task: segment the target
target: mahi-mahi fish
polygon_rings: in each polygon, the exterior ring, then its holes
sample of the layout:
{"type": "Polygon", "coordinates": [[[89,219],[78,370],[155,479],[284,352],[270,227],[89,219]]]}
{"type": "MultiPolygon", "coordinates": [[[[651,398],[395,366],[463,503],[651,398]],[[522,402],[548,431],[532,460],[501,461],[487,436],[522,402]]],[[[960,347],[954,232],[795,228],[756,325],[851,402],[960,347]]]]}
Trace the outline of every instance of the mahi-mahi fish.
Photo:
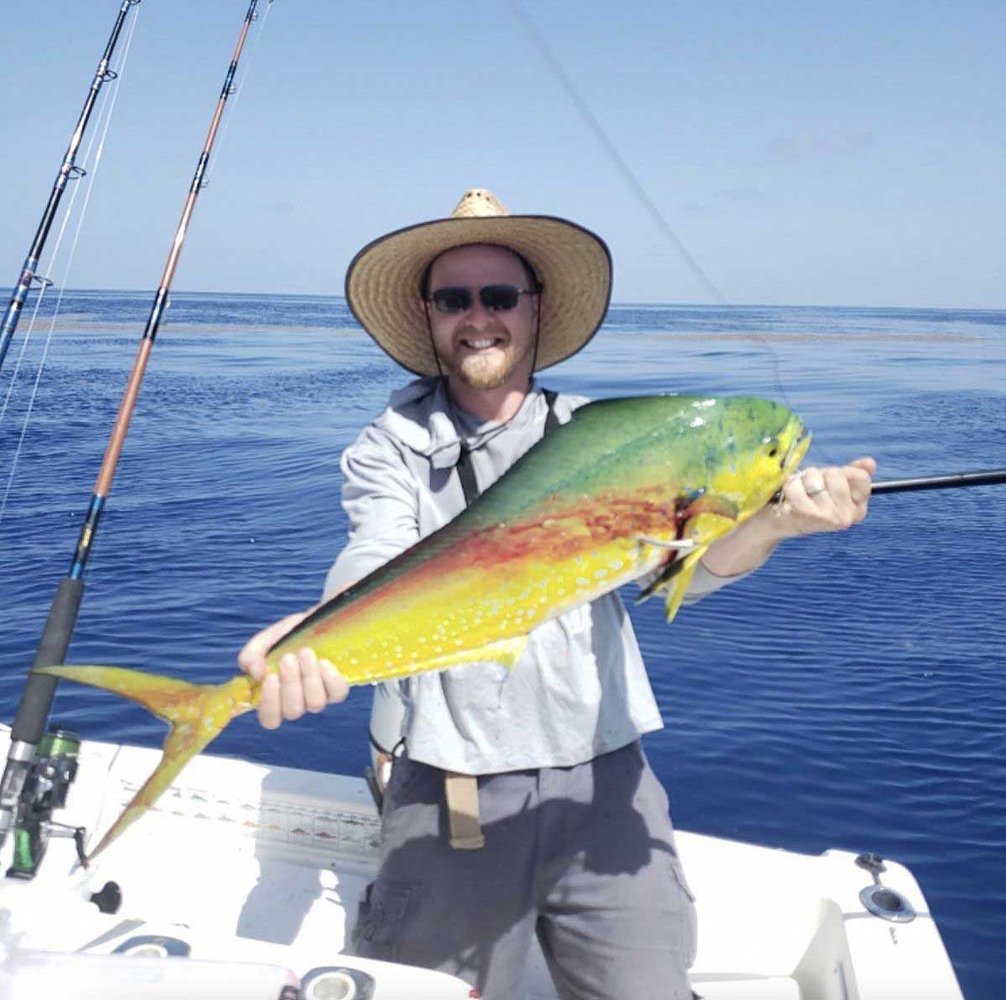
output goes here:
{"type": "MultiPolygon", "coordinates": [[[[270,649],[266,663],[274,671],[283,655],[306,646],[334,664],[350,685],[387,680],[479,661],[494,661],[510,668],[522,654],[531,629],[635,579],[646,578],[642,597],[664,594],[668,621],[675,615],[698,562],[709,545],[764,507],[798,466],[810,442],[801,420],[780,404],[753,397],[667,396],[606,399],[577,408],[570,421],[542,440],[456,518],[311,613],[270,649]]],[[[118,667],[61,665],[38,671],[110,690],[137,701],[171,725],[158,767],[91,853],[92,858],[110,844],[165,791],[186,763],[210,743],[233,718],[257,706],[261,684],[243,673],[219,685],[203,685],[118,667]]]]}

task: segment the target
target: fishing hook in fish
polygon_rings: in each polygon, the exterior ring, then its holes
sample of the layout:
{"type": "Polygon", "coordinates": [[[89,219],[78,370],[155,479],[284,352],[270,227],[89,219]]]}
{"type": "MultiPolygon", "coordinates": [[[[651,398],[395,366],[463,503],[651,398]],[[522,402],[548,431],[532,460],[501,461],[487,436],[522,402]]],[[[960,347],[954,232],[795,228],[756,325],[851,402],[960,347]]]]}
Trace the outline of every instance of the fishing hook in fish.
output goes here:
{"type": "Polygon", "coordinates": [[[695,541],[690,539],[668,540],[663,540],[646,536],[639,536],[639,541],[652,546],[678,552],[683,555],[693,551],[696,547],[695,541]]]}

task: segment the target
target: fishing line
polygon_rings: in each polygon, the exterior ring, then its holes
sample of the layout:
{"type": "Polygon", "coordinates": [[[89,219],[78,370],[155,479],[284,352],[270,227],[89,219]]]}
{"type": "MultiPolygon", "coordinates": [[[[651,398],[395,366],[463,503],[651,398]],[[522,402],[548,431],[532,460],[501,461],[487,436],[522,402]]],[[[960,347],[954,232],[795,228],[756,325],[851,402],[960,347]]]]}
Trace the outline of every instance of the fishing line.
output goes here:
{"type": "MultiPolygon", "coordinates": [[[[518,0],[511,0],[511,7],[517,19],[541,53],[552,72],[624,179],[656,225],[678,252],[688,266],[718,304],[727,307],[732,306],[687,249],[619,151],[545,39],[518,0]]],[[[888,481],[874,481],[874,493],[915,491],[986,485],[1006,484],[1006,469],[993,469],[888,481]]],[[[788,407],[793,409],[784,386],[779,353],[768,338],[754,331],[742,335],[756,342],[766,349],[771,360],[776,389],[788,407]]],[[[828,464],[843,466],[845,462],[832,459],[818,441],[814,446],[828,464]]]]}
{"type": "MultiPolygon", "coordinates": [[[[250,0],[188,192],[161,277],[160,282],[107,444],[106,449],[68,573],[59,584],[39,642],[33,665],[35,669],[64,662],[84,594],[86,569],[132,417],[148,361],[163,315],[186,235],[242,53],[259,0],[250,0]]],[[[25,685],[12,728],[6,766],[0,784],[0,847],[20,814],[25,794],[33,801],[34,789],[26,782],[50,712],[57,679],[32,671],[25,685]]]]}
{"type": "Polygon", "coordinates": [[[37,277],[37,267],[67,184],[80,179],[87,172],[75,163],[76,155],[86,130],[103,85],[116,79],[118,75],[109,65],[129,11],[142,0],[121,0],[115,23],[97,67],[82,108],[44,208],[41,218],[22,266],[19,277],[0,324],[0,363],[1,367],[17,327],[23,307],[33,283],[37,277]]]}
{"type": "MultiPolygon", "coordinates": [[[[54,283],[50,278],[34,275],[40,286],[8,387],[3,407],[0,411],[0,429],[3,422],[13,390],[34,331],[41,305],[48,289],[54,283]]],[[[80,190],[79,185],[74,185],[72,194],[64,207],[55,241],[50,254],[49,265],[46,269],[47,274],[53,269],[80,190]]],[[[84,215],[96,177],[98,162],[96,158],[93,169],[86,171],[84,175],[90,178],[87,187],[87,193],[79,219],[73,245],[74,250],[81,230],[84,215]]],[[[99,110],[99,123],[107,110],[110,91],[106,92],[102,98],[99,110]]],[[[96,136],[92,135],[85,151],[84,162],[89,164],[96,136]]],[[[61,303],[68,269],[58,294],[57,303],[61,303]]],[[[104,135],[98,151],[99,159],[104,140],[104,135]]]]}
{"type": "MultiPolygon", "coordinates": [[[[546,63],[620,174],[657,228],[670,243],[716,304],[728,308],[733,304],[721,291],[687,248],[623,156],[580,92],[543,35],[518,0],[512,0],[511,7],[517,19],[542,55],[546,63]]],[[[744,335],[766,349],[771,363],[775,387],[788,407],[792,408],[784,386],[779,354],[768,338],[755,332],[750,332],[744,335]]]]}
{"type": "MultiPolygon", "coordinates": [[[[87,187],[68,254],[49,326],[38,362],[36,373],[17,444],[13,455],[6,485],[0,505],[0,529],[2,529],[6,508],[29,427],[55,329],[82,230],[98,169],[111,116],[110,110],[94,160],[93,169],[89,174],[92,179],[87,187]]],[[[1,428],[13,387],[20,370],[22,359],[33,334],[35,322],[47,284],[38,295],[25,335],[0,416],[1,428]]],[[[54,246],[50,265],[51,269],[58,254],[63,237],[77,194],[76,189],[71,197],[54,246]]],[[[84,159],[87,163],[90,155],[89,148],[84,159]]]]}
{"type": "MultiPolygon", "coordinates": [[[[90,168],[84,173],[88,178],[63,272],[56,295],[56,299],[18,439],[0,506],[0,529],[2,526],[7,504],[16,475],[17,468],[24,445],[55,329],[99,170],[121,83],[124,76],[138,20],[134,17],[126,36],[120,66],[111,88],[103,94],[99,107],[97,131],[91,135],[85,150],[84,162],[90,168]]],[[[0,412],[0,430],[3,424],[15,385],[29,344],[32,338],[41,305],[51,281],[42,280],[0,412]]],[[[51,251],[47,273],[53,271],[80,189],[76,184],[62,216],[55,241],[51,251]]]]}
{"type": "MultiPolygon", "coordinates": [[[[239,105],[246,80],[248,79],[261,38],[266,28],[271,10],[273,0],[268,0],[264,14],[248,49],[247,59],[243,60],[244,66],[239,83],[233,85],[231,89],[233,100],[230,106],[231,115],[223,121],[222,127],[215,145],[216,155],[209,167],[202,182],[202,188],[208,187],[213,177],[217,165],[221,160],[221,154],[226,147],[226,143],[231,123],[239,105]]],[[[257,11],[253,20],[259,20],[257,11]]]]}
{"type": "Polygon", "coordinates": [[[724,305],[730,304],[687,248],[647,192],[587,103],[577,89],[556,55],[536,26],[517,1],[513,0],[512,8],[568,95],[626,182],[658,228],[672,244],[690,269],[717,304],[724,305]]]}
{"type": "MultiPolygon", "coordinates": [[[[90,166],[89,170],[80,169],[78,176],[89,177],[82,209],[63,280],[60,284],[57,301],[57,313],[62,300],[86,212],[97,176],[100,161],[118,94],[118,89],[123,77],[138,19],[134,18],[127,34],[120,71],[110,78],[113,87],[101,95],[98,118],[99,124],[98,134],[92,134],[85,149],[84,162],[90,166]],[[91,160],[99,134],[100,138],[92,165],[91,160]]],[[[10,400],[12,390],[34,330],[41,304],[49,286],[55,284],[49,279],[33,273],[32,278],[39,281],[40,287],[17,361],[0,414],[0,429],[10,400]]],[[[79,185],[74,185],[70,199],[64,210],[55,243],[50,254],[48,271],[54,267],[79,191],[79,185]]]]}

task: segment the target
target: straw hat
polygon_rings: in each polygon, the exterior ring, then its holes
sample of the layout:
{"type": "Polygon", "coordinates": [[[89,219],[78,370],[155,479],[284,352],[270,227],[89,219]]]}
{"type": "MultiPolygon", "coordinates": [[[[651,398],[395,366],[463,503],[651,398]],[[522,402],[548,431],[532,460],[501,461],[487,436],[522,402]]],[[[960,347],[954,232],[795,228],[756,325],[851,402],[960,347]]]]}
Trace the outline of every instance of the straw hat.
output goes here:
{"type": "Polygon", "coordinates": [[[394,360],[417,375],[439,374],[420,291],[422,277],[433,260],[447,250],[467,244],[496,244],[516,251],[532,266],[542,285],[536,371],[555,364],[578,352],[600,327],[611,296],[611,258],[606,244],[594,233],[562,218],[537,215],[512,215],[492,193],[482,188],[466,191],[451,216],[400,229],[371,242],[355,256],[347,272],[345,290],[348,303],[359,323],[394,360]]]}

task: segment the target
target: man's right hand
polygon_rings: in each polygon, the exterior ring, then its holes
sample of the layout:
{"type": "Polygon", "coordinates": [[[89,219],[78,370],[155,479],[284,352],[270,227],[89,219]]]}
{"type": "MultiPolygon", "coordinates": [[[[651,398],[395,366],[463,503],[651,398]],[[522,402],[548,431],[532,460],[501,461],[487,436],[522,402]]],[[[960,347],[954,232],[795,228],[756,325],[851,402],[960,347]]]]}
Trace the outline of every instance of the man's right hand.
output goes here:
{"type": "Polygon", "coordinates": [[[260,723],[266,729],[277,729],[284,720],[291,721],[299,718],[306,712],[319,713],[330,703],[343,701],[348,695],[349,685],[328,660],[318,658],[312,650],[303,648],[282,658],[278,671],[269,670],[265,655],[275,643],[312,612],[313,608],[307,611],[289,615],[260,631],[249,640],[238,655],[238,664],[241,670],[262,683],[261,696],[257,711],[260,723]]]}

